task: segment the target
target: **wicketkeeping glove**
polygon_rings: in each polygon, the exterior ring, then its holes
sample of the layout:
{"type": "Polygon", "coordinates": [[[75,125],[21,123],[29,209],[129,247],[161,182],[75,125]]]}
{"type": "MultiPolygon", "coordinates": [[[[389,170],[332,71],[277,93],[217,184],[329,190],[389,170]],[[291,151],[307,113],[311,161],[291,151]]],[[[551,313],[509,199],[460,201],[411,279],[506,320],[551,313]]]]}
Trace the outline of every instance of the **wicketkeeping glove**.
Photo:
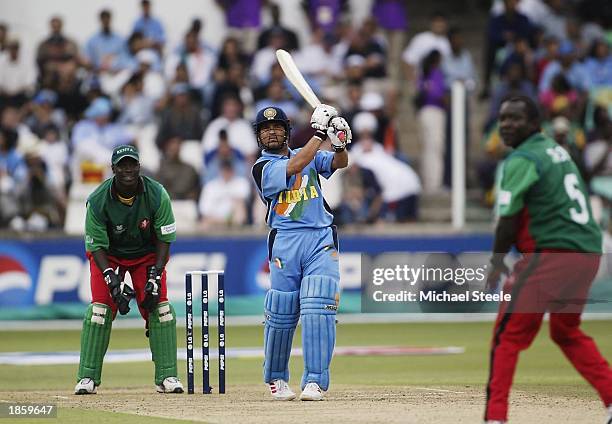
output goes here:
{"type": "Polygon", "coordinates": [[[157,270],[156,266],[149,266],[147,274],[147,282],[144,289],[145,295],[144,300],[140,304],[141,307],[149,311],[149,312],[153,311],[159,302],[160,293],[161,285],[161,278],[162,270],[157,270]]]}
{"type": "Polygon", "coordinates": [[[346,145],[351,143],[352,139],[352,132],[349,125],[345,119],[341,117],[335,117],[331,119],[331,120],[329,125],[327,129],[327,135],[331,142],[332,146],[336,152],[343,151],[346,147],[346,145]]]}
{"type": "Polygon", "coordinates": [[[126,284],[122,284],[117,273],[112,268],[108,268],[103,271],[104,279],[108,287],[112,299],[121,315],[127,314],[130,310],[129,303],[131,299],[135,298],[135,293],[133,289],[126,284]]]}
{"type": "Polygon", "coordinates": [[[334,107],[324,104],[319,104],[315,109],[312,115],[310,122],[313,129],[320,131],[326,131],[331,119],[339,115],[337,111],[334,107]]]}

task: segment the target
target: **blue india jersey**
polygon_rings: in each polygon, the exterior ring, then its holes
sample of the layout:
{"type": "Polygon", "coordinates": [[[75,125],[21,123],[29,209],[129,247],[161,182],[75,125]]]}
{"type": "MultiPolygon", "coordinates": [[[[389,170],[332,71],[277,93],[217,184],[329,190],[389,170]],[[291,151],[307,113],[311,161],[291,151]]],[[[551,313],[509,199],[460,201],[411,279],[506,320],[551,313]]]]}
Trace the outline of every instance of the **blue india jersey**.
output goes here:
{"type": "Polygon", "coordinates": [[[327,151],[318,151],[314,159],[299,173],[288,178],[286,171],[290,157],[294,156],[300,149],[293,150],[289,149],[288,155],[273,154],[264,150],[261,156],[252,167],[252,175],[260,196],[267,208],[266,221],[271,229],[284,230],[329,227],[334,219],[329,207],[324,199],[318,175],[328,178],[333,174],[332,165],[334,153],[327,151]]]}

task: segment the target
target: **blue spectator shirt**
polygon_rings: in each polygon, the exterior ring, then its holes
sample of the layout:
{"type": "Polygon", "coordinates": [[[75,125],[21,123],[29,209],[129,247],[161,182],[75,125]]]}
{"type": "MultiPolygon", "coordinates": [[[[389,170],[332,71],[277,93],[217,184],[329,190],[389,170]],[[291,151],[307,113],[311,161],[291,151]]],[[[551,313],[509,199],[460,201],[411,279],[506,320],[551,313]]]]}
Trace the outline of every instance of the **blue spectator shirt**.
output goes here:
{"type": "Polygon", "coordinates": [[[601,86],[612,86],[612,55],[609,55],[602,60],[595,58],[588,58],[583,65],[586,73],[589,78],[590,87],[601,86]]]}
{"type": "Polygon", "coordinates": [[[163,26],[161,22],[157,19],[153,17],[147,17],[142,16],[135,21],[133,26],[132,33],[136,32],[140,32],[147,38],[151,39],[157,43],[161,44],[165,44],[165,34],[163,26]]]}
{"type": "Polygon", "coordinates": [[[551,88],[552,79],[559,73],[563,73],[565,77],[571,86],[573,88],[579,91],[588,91],[590,87],[590,79],[585,69],[584,65],[578,62],[574,62],[569,69],[565,70],[562,67],[559,61],[553,61],[547,65],[543,72],[538,88],[539,94],[551,88]]]}
{"type": "Polygon", "coordinates": [[[86,42],[85,51],[86,55],[96,69],[100,67],[105,56],[114,56],[114,61],[112,66],[113,70],[117,70],[121,69],[119,61],[125,54],[126,45],[124,39],[120,36],[112,32],[107,34],[100,32],[92,37],[86,42]]]}
{"type": "Polygon", "coordinates": [[[300,149],[293,150],[289,149],[288,156],[270,153],[264,150],[261,156],[252,167],[252,175],[260,197],[267,207],[266,222],[270,228],[281,230],[324,228],[332,224],[333,216],[329,207],[324,199],[318,175],[328,178],[333,174],[332,164],[334,153],[327,151],[318,151],[312,161],[298,174],[287,177],[287,166],[290,157],[294,156],[300,149]]]}
{"type": "Polygon", "coordinates": [[[72,148],[76,149],[79,144],[85,143],[93,141],[100,145],[105,147],[110,150],[117,146],[130,143],[133,138],[123,125],[114,123],[110,123],[101,127],[92,120],[84,120],[77,123],[73,129],[72,140],[72,148]]]}

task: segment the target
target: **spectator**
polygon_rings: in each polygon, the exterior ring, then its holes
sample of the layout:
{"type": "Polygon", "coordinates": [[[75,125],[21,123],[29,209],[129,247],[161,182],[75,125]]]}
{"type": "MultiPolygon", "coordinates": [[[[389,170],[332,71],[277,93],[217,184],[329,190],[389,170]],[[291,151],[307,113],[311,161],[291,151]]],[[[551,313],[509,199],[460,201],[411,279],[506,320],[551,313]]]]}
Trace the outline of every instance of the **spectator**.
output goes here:
{"type": "Polygon", "coordinates": [[[260,20],[261,16],[262,0],[216,0],[217,4],[223,9],[226,19],[226,23],[230,33],[238,38],[248,53],[252,53],[255,49],[257,41],[257,34],[261,24],[260,20]]]}
{"type": "Polygon", "coordinates": [[[382,189],[377,180],[373,172],[368,169],[359,166],[353,163],[346,170],[342,175],[342,188],[343,196],[342,201],[337,211],[333,216],[337,217],[336,221],[339,225],[362,224],[372,224],[377,222],[380,218],[383,203],[382,196],[382,189]]]}
{"type": "Polygon", "coordinates": [[[275,30],[270,33],[269,44],[262,49],[259,49],[254,55],[250,74],[257,84],[263,84],[268,83],[272,66],[277,62],[275,52],[278,49],[286,49],[286,43],[287,41],[283,32],[279,30],[275,30]]]}
{"type": "Polygon", "coordinates": [[[61,226],[65,210],[65,204],[52,181],[50,180],[46,165],[41,156],[35,149],[26,154],[25,161],[27,169],[27,176],[22,182],[16,186],[16,190],[19,203],[19,215],[11,220],[11,228],[18,231],[32,231],[43,232],[49,228],[57,228],[61,226]]]}
{"type": "Polygon", "coordinates": [[[359,101],[359,106],[360,110],[373,114],[377,120],[377,129],[374,135],[374,140],[382,144],[386,152],[393,154],[397,153],[398,144],[393,123],[390,116],[386,113],[385,109],[388,105],[383,97],[380,93],[373,91],[368,91],[362,95],[359,101]]]}
{"type": "Polygon", "coordinates": [[[399,70],[395,64],[400,64],[401,50],[404,45],[405,35],[408,29],[407,16],[407,12],[405,2],[401,0],[374,0],[372,7],[372,15],[383,30],[386,38],[387,47],[389,62],[388,69],[390,77],[395,80],[399,80],[399,70]]]}
{"type": "Polygon", "coordinates": [[[144,94],[143,73],[137,72],[126,82],[121,91],[121,112],[118,118],[118,123],[126,125],[132,125],[141,127],[154,122],[154,100],[144,94]]]}
{"type": "Polygon", "coordinates": [[[246,205],[247,200],[250,194],[250,184],[247,178],[235,175],[232,163],[228,161],[221,162],[221,176],[204,185],[199,200],[199,211],[201,215],[201,225],[203,229],[209,229],[220,225],[233,226],[240,226],[245,224],[247,216],[246,205]]]}
{"type": "Polygon", "coordinates": [[[66,37],[63,33],[63,20],[58,16],[54,16],[49,20],[50,32],[49,36],[38,45],[36,56],[36,60],[39,70],[39,79],[44,81],[44,74],[57,72],[59,67],[68,60],[78,60],[78,47],[76,42],[66,37]]]}
{"type": "Polygon", "coordinates": [[[589,86],[593,87],[600,86],[607,86],[612,87],[612,55],[610,52],[610,45],[605,39],[601,39],[594,41],[589,55],[584,64],[585,72],[589,77],[589,86]]]}
{"type": "Polygon", "coordinates": [[[56,107],[64,111],[66,116],[67,122],[71,125],[78,121],[92,99],[102,95],[101,87],[98,78],[91,76],[89,80],[83,80],[79,68],[75,60],[70,60],[65,62],[58,73],[48,82],[43,82],[43,86],[56,92],[58,97],[56,107]]]}
{"type": "Polygon", "coordinates": [[[560,40],[564,40],[568,38],[567,28],[568,22],[565,11],[566,1],[562,0],[547,0],[546,4],[548,8],[548,12],[540,24],[543,28],[544,36],[553,36],[560,40]]]}
{"type": "Polygon", "coordinates": [[[376,118],[368,112],[362,112],[353,119],[353,129],[356,136],[356,141],[351,151],[351,156],[353,163],[372,172],[382,190],[383,208],[383,215],[388,217],[397,222],[404,222],[418,219],[418,197],[421,191],[421,184],[417,175],[410,166],[385,152],[382,146],[374,140],[372,136],[376,130],[376,118]],[[403,182],[398,185],[398,181],[403,182]]]}
{"type": "Polygon", "coordinates": [[[9,40],[7,43],[7,54],[0,58],[0,108],[6,105],[22,106],[27,100],[28,96],[33,89],[35,81],[35,77],[32,66],[29,60],[23,57],[20,53],[20,43],[16,40],[9,40]]]}
{"type": "Polygon", "coordinates": [[[161,64],[157,52],[151,49],[144,49],[137,53],[136,58],[138,65],[137,72],[142,75],[143,85],[143,94],[157,103],[166,93],[166,83],[160,71],[161,69],[161,64]]]}
{"type": "Polygon", "coordinates": [[[153,48],[161,53],[163,51],[163,47],[165,43],[165,33],[163,25],[160,20],[151,15],[151,2],[148,0],[141,0],[141,6],[142,14],[134,23],[132,33],[139,32],[143,34],[148,48],[153,48]]]}
{"type": "Polygon", "coordinates": [[[204,90],[208,88],[212,81],[213,72],[216,67],[216,62],[217,58],[214,52],[202,48],[199,42],[197,33],[191,29],[184,37],[185,47],[185,52],[182,54],[173,54],[167,59],[165,67],[166,79],[171,82],[175,77],[177,67],[181,62],[185,62],[189,79],[189,84],[193,87],[199,90],[204,94],[204,90]]]}
{"type": "Polygon", "coordinates": [[[24,123],[22,118],[23,114],[23,110],[13,106],[8,106],[2,110],[0,126],[6,130],[16,134],[15,148],[23,155],[29,150],[38,142],[38,138],[32,132],[28,126],[24,123]]]}
{"type": "Polygon", "coordinates": [[[352,121],[355,115],[361,111],[360,102],[363,95],[363,84],[359,81],[347,83],[347,89],[346,96],[342,99],[338,99],[344,102],[340,104],[342,115],[347,121],[352,128],[352,121]]]}
{"type": "Polygon", "coordinates": [[[544,70],[548,65],[550,63],[556,60],[558,56],[560,44],[558,39],[554,37],[545,37],[543,41],[543,46],[542,50],[536,53],[537,56],[535,62],[535,77],[534,81],[537,87],[541,80],[544,70]]]}
{"type": "Polygon", "coordinates": [[[217,61],[218,68],[226,74],[233,65],[238,64],[244,67],[248,66],[249,62],[249,57],[243,50],[242,46],[235,37],[227,37],[223,42],[217,61]]]}
{"type": "Polygon", "coordinates": [[[100,12],[99,17],[101,26],[100,31],[88,40],[85,47],[85,53],[90,65],[95,71],[108,72],[115,72],[121,69],[120,67],[121,63],[120,61],[125,52],[126,47],[124,39],[113,31],[111,27],[112,17],[111,12],[105,9],[100,12]]]}
{"type": "Polygon", "coordinates": [[[257,110],[261,110],[267,107],[277,107],[283,110],[290,120],[297,120],[300,111],[298,105],[290,99],[284,88],[283,82],[278,81],[272,81],[267,87],[267,97],[256,103],[254,109],[257,110]]]}
{"type": "Polygon", "coordinates": [[[513,95],[524,95],[535,100],[537,96],[535,89],[531,81],[527,78],[524,63],[520,62],[513,62],[509,64],[504,75],[502,75],[502,80],[496,87],[491,100],[489,115],[486,126],[489,129],[497,119],[499,108],[504,98],[513,95]]]}
{"type": "Polygon", "coordinates": [[[360,31],[355,32],[345,56],[345,58],[356,56],[362,57],[364,59],[363,64],[363,75],[367,78],[382,78],[386,76],[386,53],[383,46],[382,46],[362,28],[360,31]]]}
{"type": "Polygon", "coordinates": [[[23,157],[16,149],[17,139],[17,133],[11,130],[0,128],[0,227],[6,227],[9,223],[19,212],[19,205],[16,193],[16,187],[26,179],[27,171],[23,157]]]}
{"type": "Polygon", "coordinates": [[[584,180],[588,182],[588,176],[585,167],[583,157],[583,149],[585,145],[586,138],[583,130],[578,125],[570,123],[570,120],[563,116],[557,116],[552,121],[543,123],[543,132],[552,138],[567,151],[577,167],[584,180]]]}
{"type": "Polygon", "coordinates": [[[270,11],[272,22],[271,26],[261,31],[257,41],[257,48],[258,50],[263,48],[269,44],[269,38],[271,33],[279,30],[283,32],[287,41],[287,45],[286,46],[289,51],[298,50],[299,48],[299,42],[296,32],[282,25],[281,19],[280,8],[277,3],[269,2],[268,7],[270,11]]]}
{"type": "Polygon", "coordinates": [[[226,129],[228,136],[228,140],[231,147],[237,149],[246,159],[250,163],[254,161],[255,156],[258,152],[257,142],[252,128],[250,122],[241,116],[242,106],[240,100],[234,97],[226,97],[222,103],[222,115],[209,123],[202,139],[202,146],[205,155],[218,148],[219,142],[219,134],[222,129],[226,129]]]}
{"type": "Polygon", "coordinates": [[[417,71],[423,60],[431,51],[436,50],[444,57],[450,54],[450,44],[447,37],[448,23],[445,15],[440,12],[435,12],[430,19],[430,27],[429,31],[425,31],[417,34],[413,37],[409,44],[402,54],[402,59],[405,64],[406,77],[410,81],[414,81],[417,75],[417,71]]]}
{"type": "Polygon", "coordinates": [[[25,119],[25,123],[38,138],[42,138],[44,132],[49,125],[55,125],[59,128],[64,128],[65,122],[65,116],[62,110],[55,109],[55,105],[57,100],[57,94],[50,90],[41,90],[34,98],[31,104],[31,115],[25,119]]]}
{"type": "Polygon", "coordinates": [[[8,35],[8,26],[6,23],[0,22],[0,56],[1,56],[5,53],[7,48],[7,44],[9,40],[8,35]]]}
{"type": "Polygon", "coordinates": [[[499,71],[500,75],[505,74],[507,69],[512,63],[518,62],[522,63],[526,78],[531,81],[535,80],[534,72],[535,70],[535,56],[531,48],[527,39],[518,36],[515,40],[507,44],[505,48],[499,51],[500,64],[499,71]]]}
{"type": "Polygon", "coordinates": [[[539,98],[543,111],[544,116],[549,119],[559,115],[563,112],[567,113],[568,117],[575,121],[578,118],[580,109],[580,99],[579,94],[576,90],[572,88],[563,74],[559,73],[553,78],[550,89],[545,91],[540,94],[539,98]]]}
{"type": "MultiPolygon", "coordinates": [[[[217,52],[215,48],[204,40],[201,39],[201,34],[203,27],[203,21],[199,18],[193,18],[191,24],[188,29],[186,33],[194,33],[198,44],[202,50],[204,50],[213,55],[217,55],[217,52]]],[[[186,52],[186,47],[184,41],[175,48],[174,53],[180,56],[184,56],[186,52]]]]}
{"type": "Polygon", "coordinates": [[[327,86],[331,81],[334,76],[340,76],[343,70],[342,66],[337,66],[333,54],[333,50],[335,39],[332,34],[325,34],[322,29],[317,29],[312,35],[310,43],[294,54],[294,59],[298,68],[307,77],[316,84],[313,90],[327,86]]]}
{"type": "MultiPolygon", "coordinates": [[[[463,113],[464,129],[464,138],[467,150],[469,143],[470,128],[469,117],[471,114],[470,108],[471,102],[471,97],[476,87],[477,76],[471,54],[464,46],[464,41],[462,32],[457,28],[452,28],[448,35],[451,48],[451,53],[443,59],[442,68],[448,89],[451,89],[452,85],[455,81],[461,82],[464,86],[466,90],[465,103],[464,101],[465,112],[463,113]]],[[[451,187],[452,167],[452,150],[453,146],[452,133],[453,110],[449,107],[446,123],[445,136],[446,142],[445,149],[446,151],[444,161],[444,184],[451,187]]]]}
{"type": "Polygon", "coordinates": [[[471,92],[475,89],[477,77],[473,61],[471,54],[464,45],[464,39],[463,32],[457,28],[453,28],[448,32],[448,37],[450,48],[450,53],[443,58],[442,67],[447,86],[450,87],[454,81],[458,81],[463,82],[468,92],[471,92]]]}
{"type": "Polygon", "coordinates": [[[171,99],[167,107],[162,111],[159,130],[156,139],[156,143],[160,150],[165,150],[165,142],[174,137],[178,137],[183,140],[200,140],[203,133],[203,124],[199,108],[194,104],[189,95],[189,85],[182,83],[174,85],[171,90],[171,99]]]}
{"type": "Polygon", "coordinates": [[[585,167],[587,171],[592,191],[596,194],[607,199],[608,203],[612,201],[612,121],[607,110],[603,107],[597,106],[594,112],[594,129],[589,133],[588,142],[584,150],[584,159],[585,167]]]}
{"type": "Polygon", "coordinates": [[[447,88],[444,80],[444,76],[440,68],[442,56],[438,50],[432,50],[423,60],[422,67],[418,83],[416,103],[420,132],[422,154],[420,164],[424,190],[429,193],[436,192],[442,189],[444,166],[445,138],[447,100],[446,96],[447,88]]]}
{"type": "Polygon", "coordinates": [[[239,63],[233,63],[222,80],[217,82],[213,92],[210,113],[211,113],[210,120],[215,119],[221,114],[222,102],[224,98],[232,96],[240,99],[246,108],[252,107],[254,100],[254,94],[247,79],[246,68],[239,63]]]}
{"type": "Polygon", "coordinates": [[[67,143],[62,137],[58,127],[53,124],[49,124],[42,130],[41,141],[38,147],[38,152],[45,163],[48,175],[54,190],[58,194],[58,198],[65,204],[67,181],[67,174],[69,163],[69,155],[67,143]]]}
{"type": "Polygon", "coordinates": [[[302,0],[301,4],[308,18],[310,24],[311,32],[313,32],[319,28],[322,28],[324,32],[329,33],[333,32],[341,19],[341,14],[348,12],[349,2],[346,0],[302,0]]]}
{"type": "Polygon", "coordinates": [[[572,87],[582,93],[587,92],[589,88],[589,77],[585,71],[584,67],[580,62],[576,61],[576,51],[572,43],[566,41],[561,44],[559,50],[559,59],[552,62],[545,68],[537,90],[541,93],[547,90],[551,87],[552,80],[557,74],[562,73],[572,87]]]}
{"type": "Polygon", "coordinates": [[[72,168],[72,182],[97,184],[110,175],[111,171],[107,158],[112,154],[112,150],[117,146],[130,143],[132,138],[123,125],[111,122],[112,106],[108,99],[101,97],[94,100],[85,112],[85,118],[75,125],[72,134],[72,149],[73,153],[72,168]]]}
{"type": "Polygon", "coordinates": [[[527,39],[529,43],[533,43],[534,31],[533,27],[528,18],[517,10],[517,6],[518,0],[504,0],[505,9],[503,13],[491,17],[488,23],[487,36],[485,48],[483,90],[481,94],[481,98],[485,98],[489,97],[490,82],[494,66],[496,54],[499,49],[504,47],[509,43],[518,38],[527,39]]]}
{"type": "Polygon", "coordinates": [[[234,172],[237,176],[243,177],[247,177],[247,169],[244,157],[239,150],[231,147],[229,143],[227,131],[224,129],[219,132],[219,143],[217,148],[205,155],[204,160],[205,169],[201,176],[203,184],[221,176],[221,163],[229,161],[232,163],[234,172]]]}
{"type": "Polygon", "coordinates": [[[172,137],[164,143],[163,155],[160,165],[159,170],[155,178],[165,187],[171,199],[176,200],[192,200],[197,201],[200,189],[199,184],[199,176],[194,168],[181,160],[179,154],[182,141],[179,137],[172,137]]]}

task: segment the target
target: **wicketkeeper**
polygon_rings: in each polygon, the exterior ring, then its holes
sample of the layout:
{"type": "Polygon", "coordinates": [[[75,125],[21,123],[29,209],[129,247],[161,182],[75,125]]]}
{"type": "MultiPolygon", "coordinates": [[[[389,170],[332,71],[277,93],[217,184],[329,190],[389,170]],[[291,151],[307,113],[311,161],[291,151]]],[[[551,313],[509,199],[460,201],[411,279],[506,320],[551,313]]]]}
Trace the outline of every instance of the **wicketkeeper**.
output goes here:
{"type": "Polygon", "coordinates": [[[87,310],[83,325],[79,366],[75,394],[94,394],[101,383],[102,364],[109,342],[112,324],[117,312],[125,316],[130,310],[130,301],[135,298],[141,315],[146,322],[147,333],[155,369],[155,382],[157,391],[161,393],[183,393],[183,387],[177,376],[176,314],[167,297],[165,265],[168,259],[170,243],[176,239],[176,227],[169,196],[163,186],[151,178],[140,175],[139,153],[133,146],[123,145],[114,149],[111,160],[114,177],[103,182],[88,198],[85,231],[85,241],[87,256],[90,262],[92,301],[87,310]],[[130,274],[133,288],[123,282],[126,272],[130,274]]]}

